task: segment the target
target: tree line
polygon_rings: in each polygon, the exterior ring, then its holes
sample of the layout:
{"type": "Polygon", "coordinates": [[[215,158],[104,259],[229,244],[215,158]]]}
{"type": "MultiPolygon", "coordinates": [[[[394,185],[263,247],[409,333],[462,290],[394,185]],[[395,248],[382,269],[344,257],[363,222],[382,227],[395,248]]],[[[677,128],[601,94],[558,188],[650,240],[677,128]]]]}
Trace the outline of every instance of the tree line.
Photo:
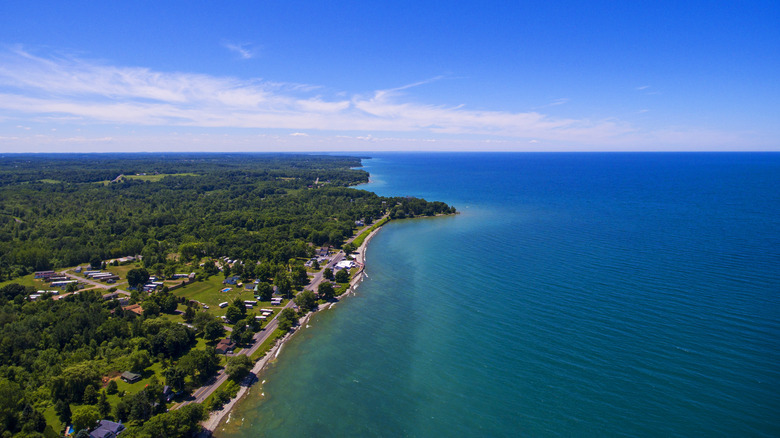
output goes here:
{"type": "Polygon", "coordinates": [[[402,197],[379,197],[373,193],[347,187],[367,181],[368,173],[353,168],[361,165],[359,158],[270,155],[155,155],[131,154],[127,157],[80,155],[13,156],[0,162],[0,280],[15,278],[37,270],[62,268],[88,262],[96,258],[104,260],[129,255],[143,255],[146,267],[166,260],[167,254],[180,252],[186,257],[207,256],[282,263],[294,257],[305,257],[311,254],[310,244],[340,246],[352,233],[357,219],[372,222],[388,211],[394,218],[455,212],[453,208],[442,203],[402,197]],[[111,182],[117,176],[135,173],[168,175],[157,181],[130,179],[111,182]]]}

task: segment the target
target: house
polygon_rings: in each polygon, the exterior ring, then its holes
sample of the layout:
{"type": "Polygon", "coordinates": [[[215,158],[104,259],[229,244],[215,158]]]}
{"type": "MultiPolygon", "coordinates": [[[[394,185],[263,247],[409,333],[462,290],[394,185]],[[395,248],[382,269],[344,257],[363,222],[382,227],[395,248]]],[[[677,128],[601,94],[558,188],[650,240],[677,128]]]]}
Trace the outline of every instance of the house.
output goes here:
{"type": "Polygon", "coordinates": [[[225,354],[232,353],[236,345],[230,338],[225,338],[220,340],[216,346],[215,350],[217,354],[225,354]]]}
{"type": "Polygon", "coordinates": [[[342,260],[335,265],[335,270],[346,269],[350,269],[356,266],[355,262],[351,260],[342,260]]]}
{"type": "Polygon", "coordinates": [[[37,279],[45,279],[50,277],[54,275],[56,273],[55,272],[51,270],[46,270],[48,271],[38,271],[34,272],[34,278],[37,279]]]}
{"type": "Polygon", "coordinates": [[[132,312],[138,315],[142,315],[143,311],[142,307],[138,304],[132,304],[134,305],[123,306],[122,308],[123,310],[132,312]]]}
{"type": "Polygon", "coordinates": [[[127,383],[135,383],[141,380],[141,375],[128,371],[126,371],[121,374],[121,379],[127,383]]]}
{"type": "Polygon", "coordinates": [[[106,420],[100,420],[98,427],[93,431],[89,435],[90,438],[115,438],[126,428],[120,423],[116,423],[112,421],[106,420]]]}
{"type": "Polygon", "coordinates": [[[239,282],[240,278],[240,276],[233,276],[226,278],[223,282],[223,284],[228,284],[235,285],[239,282]]]}
{"type": "Polygon", "coordinates": [[[68,280],[64,281],[56,281],[51,283],[50,286],[53,287],[59,287],[63,288],[68,286],[69,284],[73,283],[77,283],[77,280],[68,280]]]}

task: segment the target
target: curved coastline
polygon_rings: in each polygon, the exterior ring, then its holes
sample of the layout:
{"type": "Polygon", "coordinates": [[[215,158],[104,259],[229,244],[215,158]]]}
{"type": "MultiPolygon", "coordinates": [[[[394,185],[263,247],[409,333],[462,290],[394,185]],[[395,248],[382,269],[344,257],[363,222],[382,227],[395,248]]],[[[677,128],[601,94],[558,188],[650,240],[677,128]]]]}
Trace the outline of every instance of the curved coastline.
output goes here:
{"type": "MultiPolygon", "coordinates": [[[[282,348],[299,330],[295,329],[285,335],[260,359],[254,365],[249,376],[241,384],[237,395],[224,405],[221,410],[211,412],[208,419],[201,423],[207,435],[214,435],[218,428],[230,421],[230,413],[233,408],[259,379],[260,375],[268,363],[277,358],[281,352],[282,348]]],[[[314,311],[308,313],[301,318],[298,323],[299,327],[305,325],[315,312],[333,307],[342,299],[352,293],[363,280],[365,274],[366,260],[365,254],[368,244],[375,235],[383,228],[384,224],[368,234],[356,251],[356,261],[359,266],[358,274],[351,280],[350,285],[344,293],[335,298],[334,302],[322,304],[314,311]]]]}

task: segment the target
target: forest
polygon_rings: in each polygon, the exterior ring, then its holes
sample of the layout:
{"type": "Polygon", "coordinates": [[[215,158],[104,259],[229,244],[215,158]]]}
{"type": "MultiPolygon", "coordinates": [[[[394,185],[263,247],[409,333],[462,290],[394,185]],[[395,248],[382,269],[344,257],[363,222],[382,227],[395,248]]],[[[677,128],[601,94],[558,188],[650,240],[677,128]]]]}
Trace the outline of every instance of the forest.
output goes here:
{"type": "MultiPolygon", "coordinates": [[[[213,345],[225,334],[224,321],[166,290],[146,294],[134,287],[129,303],[143,303],[142,315],[124,310],[116,298],[106,299],[98,288],[55,298],[48,294],[32,300],[36,288],[15,283],[34,271],[71,268],[84,264],[105,268],[106,260],[131,255],[142,257],[126,275],[130,286],[144,284],[151,272],[164,278],[178,271],[197,272],[196,282],[218,274],[239,276],[242,280],[257,279],[256,293],[265,301],[273,283],[280,294],[290,298],[309,281],[303,263],[321,245],[340,247],[356,231],[356,223],[369,224],[385,215],[393,219],[455,213],[453,206],[410,197],[383,197],[350,187],[368,181],[368,173],[358,169],[361,159],[353,157],[265,154],[140,154],[56,155],[5,155],[0,164],[0,437],[61,437],[65,425],[73,424],[75,436],[84,436],[99,418],[122,422],[128,427],[123,436],[193,436],[209,409],[217,409],[225,395],[220,393],[207,405],[194,404],[167,413],[173,391],[180,399],[213,377],[223,365],[229,375],[239,377],[248,365],[219,358],[213,345]],[[141,389],[117,380],[123,371],[140,373],[146,382],[141,389]]],[[[227,308],[226,321],[233,324],[231,337],[242,346],[260,329],[254,314],[248,314],[238,299],[227,308]]],[[[288,330],[295,319],[289,308],[280,315],[280,329],[288,330]]],[[[296,298],[302,308],[310,306],[314,298],[310,291],[296,298]]]]}
{"type": "Polygon", "coordinates": [[[352,233],[356,219],[370,222],[388,211],[393,218],[454,212],[444,203],[411,198],[382,198],[370,192],[347,187],[368,181],[368,173],[353,168],[360,166],[360,158],[349,157],[242,154],[172,154],[166,155],[110,154],[105,155],[9,155],[0,160],[0,281],[25,275],[35,271],[73,266],[95,258],[106,259],[130,255],[143,255],[146,260],[163,260],[184,245],[190,253],[204,256],[237,258],[243,260],[284,262],[293,257],[306,256],[310,243],[339,245],[352,233]]]}

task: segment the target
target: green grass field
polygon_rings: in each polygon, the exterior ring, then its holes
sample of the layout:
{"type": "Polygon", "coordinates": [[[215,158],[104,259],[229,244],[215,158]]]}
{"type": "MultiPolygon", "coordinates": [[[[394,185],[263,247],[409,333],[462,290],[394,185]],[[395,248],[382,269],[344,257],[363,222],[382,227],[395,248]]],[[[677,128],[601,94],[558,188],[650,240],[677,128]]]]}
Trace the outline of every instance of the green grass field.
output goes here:
{"type": "Polygon", "coordinates": [[[176,296],[182,296],[194,300],[209,306],[209,311],[218,316],[225,315],[225,309],[219,308],[219,304],[223,302],[231,302],[237,298],[244,300],[254,299],[253,291],[244,291],[242,287],[222,285],[224,278],[222,275],[211,276],[208,280],[207,280],[186,285],[173,291],[176,296]],[[219,292],[229,286],[231,290],[227,292],[219,292]]]}
{"type": "Polygon", "coordinates": [[[284,336],[287,332],[277,329],[273,335],[268,337],[249,358],[254,362],[256,362],[261,358],[273,347],[278,339],[284,336]]]}
{"type": "MultiPolygon", "coordinates": [[[[181,173],[177,174],[167,174],[145,175],[123,175],[123,178],[127,179],[131,179],[145,181],[154,182],[158,182],[167,176],[199,176],[198,174],[190,173],[181,173]]],[[[96,184],[101,184],[106,185],[110,184],[113,180],[105,180],[96,182],[96,184]]]]}
{"type": "Polygon", "coordinates": [[[0,283],[0,287],[10,284],[14,283],[19,284],[23,286],[31,286],[36,288],[36,290],[61,290],[56,288],[50,288],[49,283],[39,280],[35,280],[33,273],[25,276],[17,278],[0,283]]]}
{"type": "Polygon", "coordinates": [[[364,231],[356,238],[352,242],[355,247],[359,247],[371,232],[388,222],[390,219],[386,217],[373,225],[369,228],[364,231]]]}
{"type": "Polygon", "coordinates": [[[177,174],[168,174],[146,175],[125,175],[124,177],[128,179],[142,180],[143,181],[157,182],[161,180],[167,176],[198,176],[197,174],[191,173],[181,173],[177,174]]]}

